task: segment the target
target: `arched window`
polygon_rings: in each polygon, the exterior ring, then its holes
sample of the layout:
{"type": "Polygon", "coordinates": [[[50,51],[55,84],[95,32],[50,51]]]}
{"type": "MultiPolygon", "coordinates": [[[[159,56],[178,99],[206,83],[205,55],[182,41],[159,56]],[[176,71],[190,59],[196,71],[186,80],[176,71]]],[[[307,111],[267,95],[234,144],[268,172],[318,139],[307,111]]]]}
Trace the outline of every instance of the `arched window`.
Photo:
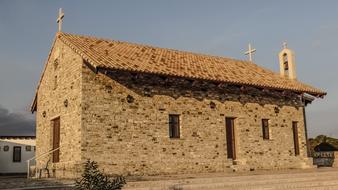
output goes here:
{"type": "Polygon", "coordinates": [[[285,52],[283,55],[283,63],[284,71],[286,75],[289,75],[289,63],[288,56],[285,52]]]}
{"type": "Polygon", "coordinates": [[[287,70],[288,70],[288,57],[286,53],[284,53],[283,56],[284,69],[287,70]]]}

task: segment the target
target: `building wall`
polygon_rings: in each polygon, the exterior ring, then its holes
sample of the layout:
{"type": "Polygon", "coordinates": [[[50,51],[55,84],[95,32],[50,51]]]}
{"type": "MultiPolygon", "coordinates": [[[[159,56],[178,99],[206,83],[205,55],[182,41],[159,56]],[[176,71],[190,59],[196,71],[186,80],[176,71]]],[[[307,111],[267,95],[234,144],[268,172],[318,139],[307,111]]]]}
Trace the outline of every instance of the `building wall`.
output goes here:
{"type": "Polygon", "coordinates": [[[56,164],[51,164],[52,158],[50,154],[37,160],[37,168],[44,168],[49,160],[50,162],[49,166],[62,172],[54,173],[54,175],[60,175],[64,176],[73,175],[74,165],[81,161],[81,148],[80,144],[81,140],[81,76],[82,58],[73,52],[69,47],[59,40],[56,40],[42,78],[38,92],[36,118],[37,122],[36,139],[37,149],[36,154],[38,156],[52,150],[52,120],[60,116],[60,162],[56,164]],[[69,101],[67,107],[65,105],[65,100],[69,101]]]}
{"type": "Polygon", "coordinates": [[[311,162],[307,159],[302,105],[298,95],[272,91],[264,91],[253,88],[243,88],[232,85],[223,86],[217,83],[197,81],[122,72],[109,72],[105,74],[100,73],[96,74],[86,67],[83,67],[82,84],[83,88],[82,105],[82,140],[83,160],[90,159],[98,162],[105,172],[114,174],[147,175],[205,172],[220,172],[232,170],[298,168],[309,167],[311,162]],[[237,152],[237,158],[235,162],[227,158],[225,128],[225,117],[235,117],[235,128],[237,152]],[[181,134],[181,139],[170,139],[168,129],[168,114],[180,114],[181,134]],[[294,151],[292,125],[292,121],[297,121],[299,130],[300,156],[295,156],[294,151]],[[271,140],[263,140],[262,135],[261,119],[269,119],[271,140]],[[134,98],[134,103],[128,103],[126,99],[129,94],[134,98]],[[216,103],[216,108],[210,108],[210,101],[216,103]]]}
{"type": "Polygon", "coordinates": [[[7,139],[0,139],[0,174],[19,173],[26,173],[27,171],[27,160],[35,156],[35,139],[20,139],[11,138],[7,139]],[[18,146],[21,147],[21,161],[19,162],[13,162],[13,154],[14,146],[18,146]],[[30,146],[32,150],[28,151],[26,150],[26,146],[30,146]],[[8,151],[5,151],[4,149],[5,145],[9,147],[8,151]]]}
{"type": "MultiPolygon", "coordinates": [[[[83,162],[89,159],[96,161],[105,172],[112,174],[137,175],[150,175],[205,172],[223,172],[235,170],[264,169],[299,168],[309,166],[309,161],[306,156],[306,150],[302,103],[297,95],[279,92],[262,90],[247,87],[243,88],[233,85],[222,85],[217,83],[131,73],[127,72],[103,72],[96,73],[89,69],[78,54],[57,40],[53,49],[39,88],[37,103],[37,150],[36,155],[40,155],[52,149],[52,120],[59,116],[61,122],[60,151],[60,162],[51,166],[56,177],[75,177],[79,175],[83,162]],[[237,159],[234,161],[227,158],[226,146],[225,117],[235,117],[235,126],[237,159]],[[180,114],[181,139],[170,139],[168,129],[168,114],[180,114]],[[297,121],[299,129],[300,155],[295,157],[293,144],[292,121],[297,121]],[[261,119],[269,119],[271,140],[263,140],[261,123],[261,119]],[[126,99],[129,94],[135,101],[129,104],[126,99]],[[210,101],[217,105],[213,110],[210,106],[210,101]],[[58,65],[55,69],[54,62],[58,57],[58,65]],[[64,100],[68,100],[68,107],[64,105],[64,100]],[[55,76],[57,76],[57,86],[55,89],[55,76]]],[[[37,168],[44,167],[51,156],[38,159],[37,168]]]]}

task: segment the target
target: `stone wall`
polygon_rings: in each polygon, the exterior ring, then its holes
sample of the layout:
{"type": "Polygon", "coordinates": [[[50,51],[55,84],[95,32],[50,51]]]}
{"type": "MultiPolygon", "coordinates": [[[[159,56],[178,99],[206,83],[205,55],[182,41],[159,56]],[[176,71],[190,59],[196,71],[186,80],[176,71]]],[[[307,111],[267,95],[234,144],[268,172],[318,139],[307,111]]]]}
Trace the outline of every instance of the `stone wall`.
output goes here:
{"type": "Polygon", "coordinates": [[[334,159],[333,166],[331,167],[338,168],[338,151],[335,151],[334,154],[334,159]]]}
{"type": "Polygon", "coordinates": [[[82,123],[83,127],[82,140],[83,159],[90,159],[98,161],[100,166],[108,173],[114,174],[149,175],[208,172],[220,172],[232,170],[298,168],[309,167],[311,163],[306,156],[306,147],[302,104],[298,95],[293,94],[233,85],[225,85],[217,83],[148,75],[125,72],[111,72],[103,70],[97,74],[83,66],[83,86],[82,123]],[[235,117],[235,125],[237,160],[233,162],[227,158],[225,128],[225,117],[235,117]],[[168,114],[180,114],[181,139],[170,139],[168,129],[168,114]],[[300,155],[295,157],[292,127],[292,121],[297,121],[299,130],[300,155]],[[261,123],[261,119],[269,119],[271,140],[263,140],[261,123]],[[130,104],[127,100],[127,95],[132,96],[134,101],[130,104]],[[216,106],[213,110],[210,106],[212,101],[216,106]]]}
{"type": "Polygon", "coordinates": [[[81,161],[81,149],[80,145],[81,137],[81,75],[82,60],[81,57],[74,53],[68,46],[64,45],[61,41],[57,40],[54,45],[43,75],[38,92],[37,102],[36,123],[37,121],[36,130],[36,156],[40,156],[42,154],[47,152],[52,149],[52,119],[59,117],[61,125],[60,130],[60,162],[55,164],[51,164],[51,154],[37,159],[37,168],[44,168],[48,160],[50,160],[50,164],[49,164],[51,171],[57,170],[62,172],[54,172],[54,175],[64,177],[73,176],[73,169],[74,164],[81,161]],[[69,101],[67,107],[64,105],[65,100],[69,101]],[[63,171],[68,170],[66,173],[63,171]]]}
{"type": "MultiPolygon", "coordinates": [[[[305,167],[311,164],[306,156],[306,150],[302,103],[297,94],[232,85],[227,85],[209,81],[202,81],[127,72],[115,72],[100,70],[97,74],[75,53],[67,46],[57,40],[52,51],[38,91],[37,108],[37,155],[44,153],[52,148],[52,120],[59,116],[61,121],[61,137],[60,162],[50,166],[56,177],[77,177],[82,169],[82,163],[89,159],[96,161],[105,172],[111,174],[138,175],[152,175],[209,172],[225,172],[235,170],[264,169],[299,168],[305,167]],[[226,145],[225,122],[225,117],[235,117],[235,126],[237,161],[227,159],[226,145]],[[180,114],[181,135],[180,139],[170,139],[168,129],[168,114],[180,114]],[[295,156],[294,151],[292,125],[292,121],[297,121],[299,130],[300,156],[295,156]],[[262,140],[261,119],[269,119],[270,132],[271,140],[262,140]],[[127,102],[128,95],[133,98],[133,102],[127,102]],[[210,103],[217,105],[212,109],[210,103]],[[69,101],[66,108],[65,100],[69,101]]],[[[42,168],[51,156],[38,159],[37,166],[42,168]]]]}

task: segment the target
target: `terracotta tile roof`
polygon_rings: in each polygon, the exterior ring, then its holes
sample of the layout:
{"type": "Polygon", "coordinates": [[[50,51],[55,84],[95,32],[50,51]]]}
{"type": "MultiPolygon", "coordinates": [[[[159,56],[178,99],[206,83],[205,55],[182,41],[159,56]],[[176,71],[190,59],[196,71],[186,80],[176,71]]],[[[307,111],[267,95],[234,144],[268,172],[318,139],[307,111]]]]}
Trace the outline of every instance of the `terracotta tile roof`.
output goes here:
{"type": "Polygon", "coordinates": [[[292,80],[282,77],[278,74],[250,62],[215,56],[206,55],[170,49],[161,48],[125,42],[116,41],[85,36],[76,35],[64,33],[58,33],[57,37],[79,54],[95,68],[101,68],[117,70],[123,70],[156,74],[163,75],[215,81],[241,85],[246,85],[272,89],[285,90],[289,90],[302,93],[307,93],[316,96],[323,96],[327,94],[320,90],[300,82],[296,80],[292,80]]]}
{"type": "Polygon", "coordinates": [[[0,136],[0,139],[36,139],[36,136],[8,136],[4,135],[6,136],[0,136]]]}

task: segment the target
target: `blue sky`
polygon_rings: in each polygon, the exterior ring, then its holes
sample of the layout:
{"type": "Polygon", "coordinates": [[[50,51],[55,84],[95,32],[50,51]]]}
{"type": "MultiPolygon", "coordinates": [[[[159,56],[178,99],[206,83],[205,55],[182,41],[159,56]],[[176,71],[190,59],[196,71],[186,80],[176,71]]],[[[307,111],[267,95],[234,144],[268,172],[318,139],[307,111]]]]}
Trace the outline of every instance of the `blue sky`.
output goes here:
{"type": "Polygon", "coordinates": [[[272,0],[235,0],[231,1],[221,0],[144,0],[102,1],[67,0],[55,1],[31,0],[22,1],[10,0],[0,0],[0,107],[9,115],[22,115],[22,119],[29,121],[34,117],[29,113],[28,108],[34,95],[35,89],[57,28],[56,20],[59,7],[63,7],[65,14],[63,31],[76,34],[82,34],[152,45],[156,46],[242,59],[248,59],[243,54],[250,42],[257,50],[254,59],[254,63],[278,72],[278,62],[277,55],[281,48],[284,41],[288,42],[288,47],[294,50],[296,54],[297,73],[299,80],[327,91],[328,95],[323,99],[318,99],[307,107],[308,125],[310,136],[322,134],[338,137],[338,94],[336,89],[338,78],[338,1],[332,0],[321,1],[315,0],[282,1],[272,0]]]}

